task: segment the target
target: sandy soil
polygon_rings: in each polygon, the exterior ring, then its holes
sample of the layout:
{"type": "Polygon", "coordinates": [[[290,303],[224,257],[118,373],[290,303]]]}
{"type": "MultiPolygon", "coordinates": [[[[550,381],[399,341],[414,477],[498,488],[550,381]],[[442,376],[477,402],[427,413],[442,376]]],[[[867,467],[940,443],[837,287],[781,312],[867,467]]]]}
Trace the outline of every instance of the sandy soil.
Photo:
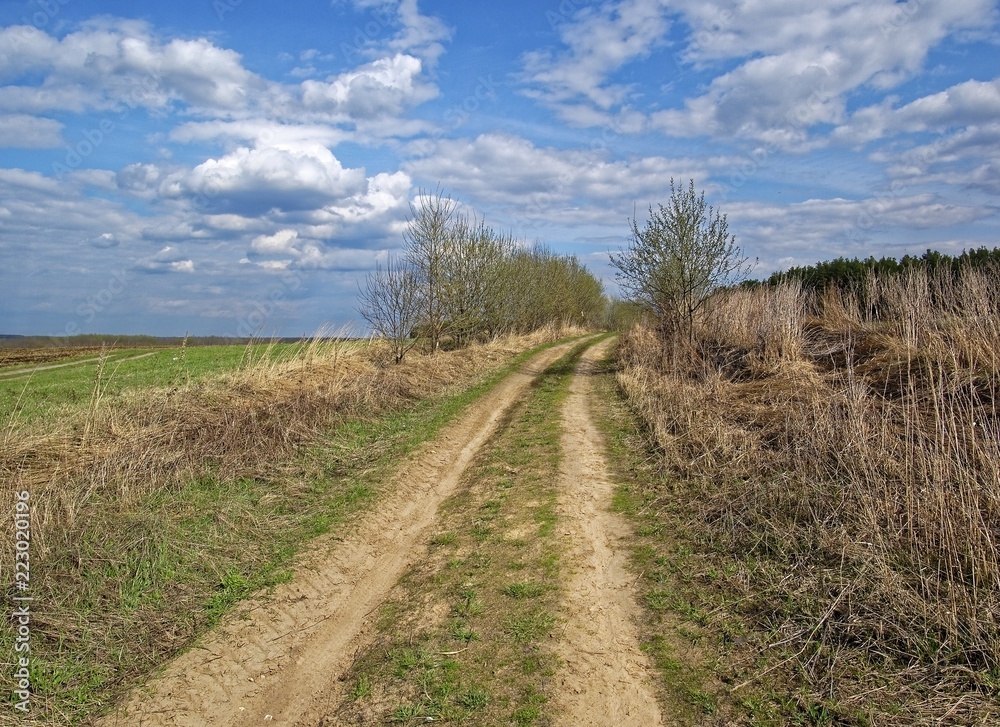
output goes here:
{"type": "Polygon", "coordinates": [[[577,368],[563,412],[564,424],[560,501],[559,505],[563,535],[571,540],[566,558],[573,567],[563,605],[563,624],[556,653],[564,662],[553,702],[559,715],[554,724],[577,727],[614,725],[651,727],[664,723],[652,686],[653,667],[639,646],[637,620],[639,614],[632,587],[637,577],[627,568],[627,554],[619,544],[629,533],[629,527],[622,517],[610,511],[614,487],[609,477],[602,439],[593,422],[588,405],[591,383],[589,376],[609,342],[588,349],[577,368]]]}
{"type": "Polygon", "coordinates": [[[289,583],[260,598],[250,600],[197,645],[174,660],[146,687],[137,691],[112,714],[98,723],[104,727],[115,725],[224,725],[234,727],[265,724],[326,725],[325,715],[332,714],[345,686],[340,680],[366,642],[374,613],[406,567],[423,557],[428,530],[433,526],[438,507],[454,490],[464,470],[514,402],[524,395],[533,377],[571,347],[567,344],[544,351],[470,407],[460,420],[401,467],[385,498],[343,539],[327,538],[317,543],[289,583]]]}

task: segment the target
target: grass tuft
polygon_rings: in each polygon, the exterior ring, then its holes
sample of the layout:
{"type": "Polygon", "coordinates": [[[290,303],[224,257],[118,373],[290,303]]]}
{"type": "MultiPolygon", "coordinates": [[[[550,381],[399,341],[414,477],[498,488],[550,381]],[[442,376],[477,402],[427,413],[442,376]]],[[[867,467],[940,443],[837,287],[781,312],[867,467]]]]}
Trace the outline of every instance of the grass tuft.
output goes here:
{"type": "Polygon", "coordinates": [[[525,582],[510,583],[503,587],[502,592],[509,597],[520,600],[537,598],[541,596],[548,590],[548,586],[539,582],[529,581],[525,582]]]}

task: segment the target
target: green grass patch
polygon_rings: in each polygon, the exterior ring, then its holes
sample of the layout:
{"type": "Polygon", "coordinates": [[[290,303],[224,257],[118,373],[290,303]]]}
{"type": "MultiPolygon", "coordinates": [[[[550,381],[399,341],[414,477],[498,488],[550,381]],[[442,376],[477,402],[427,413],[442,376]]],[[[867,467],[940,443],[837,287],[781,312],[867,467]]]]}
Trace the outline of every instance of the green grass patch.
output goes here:
{"type": "MultiPolygon", "coordinates": [[[[511,583],[503,587],[502,592],[509,597],[516,599],[523,599],[538,598],[545,594],[549,587],[544,583],[531,581],[523,582],[511,583]]],[[[521,563],[517,565],[523,567],[521,563]]]]}
{"type": "MultiPolygon", "coordinates": [[[[103,356],[93,353],[61,360],[40,367],[59,363],[60,367],[4,377],[3,372],[33,368],[24,364],[0,369],[0,426],[21,425],[88,408],[97,389],[105,402],[141,389],[180,387],[244,367],[290,359],[301,355],[308,343],[273,343],[262,342],[248,345],[179,346],[159,349],[108,348],[103,356]],[[79,362],[68,367],[60,364],[79,362]]],[[[356,346],[364,343],[341,343],[323,345],[356,346]]]]}
{"type": "Polygon", "coordinates": [[[574,364],[587,344],[577,347],[537,378],[528,399],[508,412],[498,432],[482,449],[461,482],[460,490],[441,507],[439,533],[432,537],[429,555],[404,575],[393,598],[382,607],[380,634],[356,662],[349,679],[371,685],[368,695],[345,704],[332,718],[342,724],[435,721],[475,725],[528,725],[548,723],[545,710],[558,660],[545,647],[554,626],[560,592],[562,546],[555,534],[557,485],[561,451],[561,408],[574,364]]]}

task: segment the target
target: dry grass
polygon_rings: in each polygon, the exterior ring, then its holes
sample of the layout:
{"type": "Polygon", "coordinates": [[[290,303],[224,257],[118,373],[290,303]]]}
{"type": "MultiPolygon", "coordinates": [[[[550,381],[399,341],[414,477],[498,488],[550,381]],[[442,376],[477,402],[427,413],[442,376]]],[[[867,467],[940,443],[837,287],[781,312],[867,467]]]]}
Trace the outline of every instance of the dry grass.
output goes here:
{"type": "Polygon", "coordinates": [[[646,423],[675,485],[659,497],[681,510],[705,548],[724,554],[737,564],[725,586],[740,605],[730,608],[752,623],[773,670],[805,685],[811,700],[846,721],[873,724],[978,723],[1000,716],[1000,426],[996,399],[1000,358],[1000,305],[996,276],[969,272],[958,280],[916,274],[904,279],[872,280],[856,296],[829,292],[817,301],[796,286],[727,293],[714,299],[697,335],[697,350],[664,356],[664,347],[648,329],[635,329],[625,342],[619,383],[646,423]]]}
{"type": "MultiPolygon", "coordinates": [[[[108,407],[101,406],[99,384],[95,385],[93,403],[84,416],[4,431],[0,473],[7,493],[28,488],[36,500],[47,504],[33,519],[33,543],[40,558],[46,550],[48,533],[60,530],[61,520],[73,521],[79,506],[97,493],[114,499],[125,508],[150,492],[202,473],[207,463],[224,478],[254,475],[316,436],[319,431],[348,418],[369,417],[436,394],[453,385],[462,385],[473,375],[550,336],[544,333],[433,356],[414,355],[400,366],[387,365],[387,352],[378,344],[367,346],[316,341],[295,359],[271,363],[265,355],[224,376],[188,387],[136,392],[131,399],[108,407]]],[[[0,502],[0,516],[8,528],[13,512],[11,497],[0,502]]]]}
{"type": "MultiPolygon", "coordinates": [[[[91,406],[63,420],[5,427],[0,460],[1,573],[12,571],[15,492],[29,490],[31,504],[31,574],[34,713],[54,722],[77,722],[216,619],[235,600],[284,576],[278,573],[303,538],[322,531],[378,488],[361,477],[386,452],[388,433],[378,428],[386,415],[466,387],[512,360],[516,354],[567,332],[553,329],[429,357],[413,353],[401,366],[389,365],[385,346],[315,341],[291,361],[247,356],[240,369],[211,380],[102,401],[99,373],[91,406]]],[[[4,631],[0,668],[9,675],[14,651],[4,631]]],[[[13,611],[15,590],[4,592],[4,610],[13,611]]],[[[396,428],[414,426],[401,419],[396,428]]]]}

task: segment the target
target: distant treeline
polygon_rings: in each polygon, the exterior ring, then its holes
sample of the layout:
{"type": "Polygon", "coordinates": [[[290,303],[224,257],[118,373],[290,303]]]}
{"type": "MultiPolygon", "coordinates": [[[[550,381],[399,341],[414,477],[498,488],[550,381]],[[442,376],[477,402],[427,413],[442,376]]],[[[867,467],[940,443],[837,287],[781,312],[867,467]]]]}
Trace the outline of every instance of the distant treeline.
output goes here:
{"type": "Polygon", "coordinates": [[[929,249],[921,256],[906,255],[898,259],[890,257],[860,259],[856,258],[850,259],[844,257],[774,273],[764,281],[744,281],[743,286],[752,288],[764,285],[774,286],[786,281],[800,280],[807,289],[820,290],[833,286],[844,288],[856,288],[872,274],[882,277],[894,276],[915,270],[924,270],[933,275],[949,270],[956,276],[966,269],[1000,269],[1000,248],[981,247],[977,249],[964,251],[957,257],[929,249]]]}
{"type": "MultiPolygon", "coordinates": [[[[83,334],[72,336],[27,336],[0,334],[0,348],[50,348],[54,347],[77,348],[98,348],[102,346],[117,348],[166,348],[178,346],[185,342],[185,337],[161,337],[145,335],[83,334]]],[[[189,346],[237,345],[246,345],[252,342],[259,343],[295,343],[310,337],[279,337],[262,339],[216,336],[188,336],[185,344],[189,346]]],[[[343,337],[328,337],[332,339],[343,337]]]]}

